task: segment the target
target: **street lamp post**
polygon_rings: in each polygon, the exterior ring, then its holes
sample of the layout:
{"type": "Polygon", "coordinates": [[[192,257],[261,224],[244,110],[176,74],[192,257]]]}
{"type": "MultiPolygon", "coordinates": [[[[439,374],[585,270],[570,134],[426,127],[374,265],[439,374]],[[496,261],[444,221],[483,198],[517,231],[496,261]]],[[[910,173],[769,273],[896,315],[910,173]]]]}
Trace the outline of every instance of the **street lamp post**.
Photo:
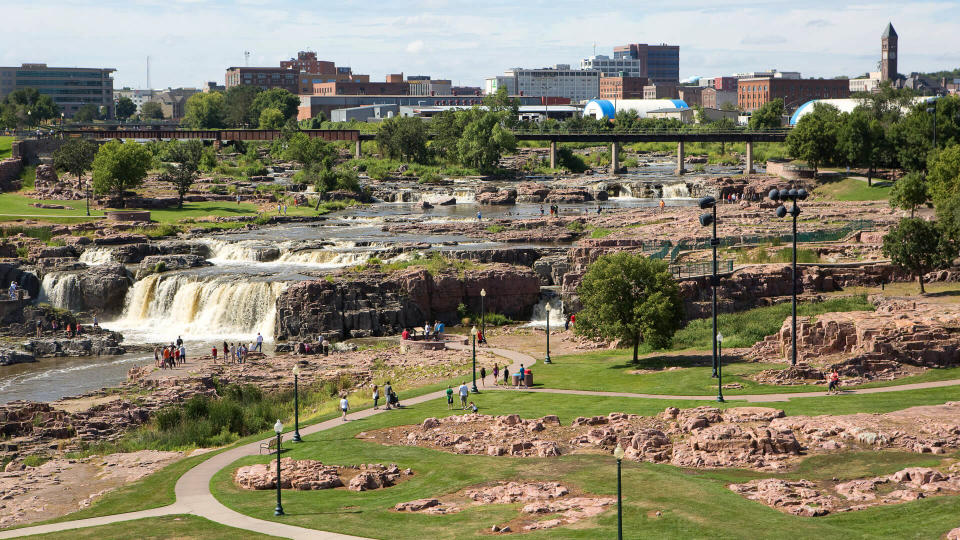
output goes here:
{"type": "Polygon", "coordinates": [[[480,293],[481,297],[481,332],[486,340],[485,325],[485,308],[484,301],[486,294],[485,289],[481,289],[480,293]]]}
{"type": "Polygon", "coordinates": [[[62,140],[63,136],[63,123],[65,115],[65,113],[61,111],[60,126],[60,137],[62,140]]]}
{"type": "MultiPolygon", "coordinates": [[[[718,271],[717,250],[719,243],[717,236],[717,201],[715,197],[709,196],[699,199],[699,207],[704,210],[712,210],[712,212],[707,212],[700,215],[699,220],[702,226],[712,226],[711,247],[712,247],[713,261],[711,281],[712,295],[712,312],[713,334],[716,335],[718,329],[717,314],[717,299],[718,271]]],[[[712,353],[712,362],[713,370],[712,377],[718,377],[718,359],[716,342],[714,343],[712,353]]]]}
{"type": "Polygon", "coordinates": [[[276,516],[281,516],[285,515],[281,502],[281,467],[280,462],[281,440],[281,435],[283,426],[279,418],[274,426],[277,437],[276,456],[277,454],[277,479],[276,483],[277,493],[277,503],[274,514],[276,516]]]}
{"type": "Polygon", "coordinates": [[[720,332],[716,336],[716,344],[718,352],[717,358],[718,362],[718,390],[717,401],[721,403],[725,401],[722,392],[722,346],[723,336],[720,332]]]}
{"type": "Polygon", "coordinates": [[[781,219],[789,213],[792,217],[793,256],[792,263],[792,350],[791,365],[795,366],[797,362],[797,247],[797,219],[800,213],[797,201],[805,200],[808,195],[805,189],[774,189],[769,192],[769,198],[782,203],[776,208],[776,216],[781,219]],[[788,210],[785,205],[786,201],[792,201],[792,207],[788,210]]]}
{"type": "Polygon", "coordinates": [[[546,354],[544,362],[547,364],[551,364],[550,351],[550,320],[551,308],[548,300],[545,308],[546,314],[546,354]]]}
{"type": "Polygon", "coordinates": [[[86,214],[89,218],[90,214],[90,181],[88,180],[85,184],[86,214]]]}
{"type": "Polygon", "coordinates": [[[294,435],[291,441],[297,443],[303,442],[299,433],[299,415],[298,392],[298,377],[300,372],[299,365],[294,365],[293,371],[295,386],[295,428],[294,435]]]}
{"type": "Polygon", "coordinates": [[[614,456],[617,461],[617,508],[618,540],[622,540],[623,536],[622,529],[622,497],[621,480],[622,460],[624,456],[624,450],[619,443],[614,451],[614,456]]]}
{"type": "Polygon", "coordinates": [[[933,148],[935,152],[937,149],[937,128],[936,105],[936,101],[933,102],[933,107],[929,107],[925,110],[932,115],[933,121],[933,148]]]}
{"type": "Polygon", "coordinates": [[[476,349],[477,329],[474,325],[471,330],[472,342],[472,375],[473,379],[472,393],[479,393],[476,383],[476,349]]]}

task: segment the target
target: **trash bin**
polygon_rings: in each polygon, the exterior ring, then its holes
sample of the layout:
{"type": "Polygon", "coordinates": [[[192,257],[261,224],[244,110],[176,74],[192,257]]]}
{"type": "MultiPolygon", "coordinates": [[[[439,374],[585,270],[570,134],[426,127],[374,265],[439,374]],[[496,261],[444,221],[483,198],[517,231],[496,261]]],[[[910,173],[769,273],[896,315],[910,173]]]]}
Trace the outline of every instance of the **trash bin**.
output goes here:
{"type": "Polygon", "coordinates": [[[525,374],[525,378],[524,382],[527,388],[532,388],[533,384],[533,376],[532,372],[528,371],[525,374]]]}
{"type": "Polygon", "coordinates": [[[519,380],[520,378],[519,374],[513,374],[512,377],[512,383],[515,387],[516,386],[519,384],[519,380]]]}

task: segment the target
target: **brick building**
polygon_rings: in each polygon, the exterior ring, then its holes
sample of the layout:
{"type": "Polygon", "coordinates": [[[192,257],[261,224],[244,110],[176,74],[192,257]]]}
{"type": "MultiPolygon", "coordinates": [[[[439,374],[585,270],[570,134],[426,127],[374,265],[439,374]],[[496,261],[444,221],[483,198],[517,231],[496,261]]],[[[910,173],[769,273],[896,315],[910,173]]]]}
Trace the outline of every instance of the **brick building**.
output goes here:
{"type": "Polygon", "coordinates": [[[367,82],[345,81],[336,81],[313,84],[309,94],[322,96],[339,95],[389,95],[393,96],[402,95],[409,95],[410,89],[410,84],[404,81],[396,82],[367,82]]]}
{"type": "Polygon", "coordinates": [[[698,86],[679,86],[677,89],[677,94],[678,98],[684,101],[689,107],[700,106],[702,105],[702,93],[705,88],[698,86]]]}
{"type": "Polygon", "coordinates": [[[677,86],[670,84],[655,84],[651,84],[644,87],[644,92],[643,99],[674,99],[678,98],[677,86]]]}
{"type": "Polygon", "coordinates": [[[819,99],[833,99],[848,98],[850,94],[848,79],[793,79],[774,77],[761,77],[757,78],[746,78],[738,80],[738,107],[744,111],[754,111],[772,100],[782,98],[786,109],[794,109],[810,100],[819,99]]]}
{"type": "Polygon", "coordinates": [[[604,99],[643,99],[644,89],[648,82],[645,77],[601,77],[599,84],[599,98],[604,99]]]}
{"type": "Polygon", "coordinates": [[[732,92],[737,92],[737,84],[738,78],[730,76],[731,77],[715,77],[713,81],[713,88],[719,91],[732,92]]]}
{"type": "Polygon", "coordinates": [[[300,93],[300,73],[298,69],[290,67],[231,67],[226,70],[225,82],[226,89],[236,86],[244,85],[251,86],[258,86],[264,89],[283,88],[294,94],[300,93]]]}
{"type": "Polygon", "coordinates": [[[701,103],[702,107],[712,109],[722,109],[724,105],[730,103],[737,109],[738,101],[736,90],[730,91],[726,91],[718,90],[714,87],[707,87],[702,90],[701,97],[701,103]]]}
{"type": "Polygon", "coordinates": [[[307,51],[301,51],[297,53],[297,58],[280,62],[280,68],[295,69],[302,73],[336,75],[337,69],[334,62],[330,61],[319,61],[315,52],[307,51]]]}

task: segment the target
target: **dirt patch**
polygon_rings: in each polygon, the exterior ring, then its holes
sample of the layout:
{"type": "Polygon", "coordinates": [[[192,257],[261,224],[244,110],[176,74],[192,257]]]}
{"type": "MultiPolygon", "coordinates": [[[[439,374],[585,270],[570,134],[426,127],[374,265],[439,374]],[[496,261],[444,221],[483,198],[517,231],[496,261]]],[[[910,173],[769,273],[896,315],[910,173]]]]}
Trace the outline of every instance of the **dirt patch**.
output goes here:
{"type": "Polygon", "coordinates": [[[439,514],[455,513],[466,507],[499,504],[524,504],[518,517],[505,524],[492,525],[491,532],[501,534],[546,529],[567,525],[601,514],[615,503],[615,499],[579,493],[573,493],[567,487],[556,482],[509,482],[471,487],[446,497],[435,499],[423,499],[397,504],[393,510],[400,512],[439,514]]]}
{"type": "Polygon", "coordinates": [[[115,489],[150,475],[184,456],[182,452],[143,451],[95,456],[80,460],[72,459],[54,459],[36,467],[28,467],[13,461],[0,476],[0,527],[7,527],[55,518],[88,507],[94,500],[115,489]]]}

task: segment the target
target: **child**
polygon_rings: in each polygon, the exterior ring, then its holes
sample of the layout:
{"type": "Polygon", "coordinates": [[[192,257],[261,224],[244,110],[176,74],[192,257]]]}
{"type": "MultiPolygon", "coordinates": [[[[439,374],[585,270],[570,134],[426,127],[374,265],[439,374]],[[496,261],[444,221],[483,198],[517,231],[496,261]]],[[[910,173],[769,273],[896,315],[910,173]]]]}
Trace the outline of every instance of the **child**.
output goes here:
{"type": "Polygon", "coordinates": [[[347,399],[345,395],[340,401],[340,408],[342,412],[342,420],[347,421],[346,415],[349,408],[349,404],[347,399]]]}
{"type": "Polygon", "coordinates": [[[217,359],[218,350],[216,346],[214,346],[213,348],[212,346],[211,352],[214,363],[216,363],[217,359]]]}
{"type": "Polygon", "coordinates": [[[473,403],[475,402],[470,401],[469,406],[470,411],[474,414],[477,414],[478,412],[478,407],[473,403]]]}
{"type": "Polygon", "coordinates": [[[448,410],[451,410],[453,406],[453,393],[452,386],[448,386],[446,392],[448,408],[448,410]]]}

